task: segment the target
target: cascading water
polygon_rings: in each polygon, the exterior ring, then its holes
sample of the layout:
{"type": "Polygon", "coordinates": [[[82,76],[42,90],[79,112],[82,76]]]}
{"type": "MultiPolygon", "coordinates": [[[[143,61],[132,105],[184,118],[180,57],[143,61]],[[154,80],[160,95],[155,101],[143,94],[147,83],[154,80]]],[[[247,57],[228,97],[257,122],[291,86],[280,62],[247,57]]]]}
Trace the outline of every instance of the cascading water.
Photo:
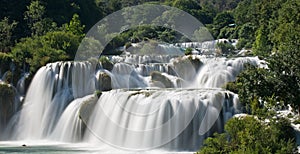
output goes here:
{"type": "Polygon", "coordinates": [[[164,55],[127,55],[109,57],[114,64],[112,70],[97,69],[90,62],[60,62],[49,64],[41,68],[36,74],[28,90],[21,111],[13,117],[8,126],[10,138],[15,140],[26,139],[36,140],[45,139],[54,141],[73,142],[85,142],[100,145],[106,144],[125,149],[140,149],[159,148],[177,151],[185,150],[192,151],[198,150],[204,139],[216,131],[222,131],[225,122],[233,115],[239,111],[239,102],[236,94],[220,89],[226,82],[233,81],[246,63],[250,63],[254,65],[260,65],[258,57],[229,59],[223,58],[208,58],[201,56],[190,56],[180,57],[164,55]],[[103,90],[98,100],[94,94],[95,90],[103,90]],[[91,104],[86,106],[87,102],[91,104]]]}
{"type": "Polygon", "coordinates": [[[207,88],[216,87],[221,87],[226,83],[232,81],[234,81],[237,75],[243,70],[245,62],[246,63],[256,66],[260,65],[261,61],[256,57],[244,57],[242,58],[238,58],[234,59],[226,60],[226,58],[215,58],[211,59],[203,60],[205,64],[200,70],[196,77],[196,79],[193,85],[197,87],[207,88]]]}
{"type": "Polygon", "coordinates": [[[202,144],[205,137],[209,136],[213,132],[222,130],[225,121],[234,114],[239,111],[237,109],[238,102],[232,93],[217,89],[197,90],[188,89],[174,90],[143,90],[139,91],[113,90],[109,92],[105,92],[98,101],[87,123],[90,130],[85,137],[85,141],[95,143],[103,141],[114,146],[129,149],[145,149],[161,147],[165,149],[174,150],[197,150],[202,144]],[[221,116],[218,115],[223,108],[221,116]]]}
{"type": "Polygon", "coordinates": [[[77,142],[81,141],[84,131],[84,124],[79,117],[80,117],[80,110],[81,106],[85,103],[96,102],[97,100],[95,95],[89,95],[82,98],[74,99],[76,100],[72,101],[64,111],[59,119],[57,123],[57,125],[54,130],[50,137],[52,140],[56,140],[68,142],[77,142]]]}
{"type": "Polygon", "coordinates": [[[60,62],[58,63],[53,63],[41,68],[36,74],[30,86],[25,99],[23,107],[19,114],[15,116],[19,116],[19,120],[17,123],[15,134],[16,139],[40,139],[50,135],[64,110],[73,99],[82,97],[92,93],[95,89],[94,71],[90,63],[77,62],[79,63],[66,62],[64,63],[60,62]]]}

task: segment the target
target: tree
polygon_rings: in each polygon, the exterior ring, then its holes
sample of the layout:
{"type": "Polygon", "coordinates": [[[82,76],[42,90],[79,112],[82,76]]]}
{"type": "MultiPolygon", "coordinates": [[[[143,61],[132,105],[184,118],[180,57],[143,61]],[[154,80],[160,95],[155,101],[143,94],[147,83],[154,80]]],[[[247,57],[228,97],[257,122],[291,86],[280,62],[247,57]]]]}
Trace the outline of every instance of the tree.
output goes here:
{"type": "Polygon", "coordinates": [[[300,24],[299,26],[300,18],[300,13],[299,15],[300,9],[299,10],[300,4],[300,2],[295,0],[288,0],[286,3],[282,4],[282,8],[278,11],[279,15],[278,20],[276,23],[277,24],[277,28],[276,28],[273,36],[271,39],[273,43],[274,41],[274,46],[275,50],[285,51],[288,50],[299,50],[300,43],[299,38],[300,33],[299,35],[300,24]]]}
{"type": "Polygon", "coordinates": [[[13,58],[21,67],[25,63],[29,64],[31,72],[34,73],[42,66],[50,62],[60,61],[65,60],[69,60],[73,59],[75,55],[81,39],[80,36],[75,35],[69,32],[61,31],[52,31],[54,32],[49,32],[42,36],[34,36],[36,37],[22,39],[21,42],[17,43],[12,52],[13,58]]]}
{"type": "Polygon", "coordinates": [[[6,52],[10,50],[10,48],[13,44],[12,39],[12,33],[16,26],[17,26],[17,22],[15,21],[13,21],[10,23],[8,18],[6,17],[0,21],[0,52],[6,51],[6,52]]]}
{"type": "Polygon", "coordinates": [[[233,118],[228,121],[225,126],[225,133],[219,134],[214,134],[214,138],[207,138],[205,141],[204,147],[202,147],[198,153],[203,153],[207,154],[212,153],[272,153],[291,153],[295,152],[296,146],[295,141],[294,134],[290,134],[293,132],[293,128],[290,126],[290,122],[286,119],[278,118],[280,119],[271,119],[270,123],[265,123],[251,116],[245,116],[247,117],[233,118]],[[282,135],[287,134],[289,135],[282,135]]]}
{"type": "Polygon", "coordinates": [[[223,54],[228,54],[232,53],[235,49],[235,47],[228,42],[226,42],[222,43],[224,42],[219,42],[217,43],[217,47],[221,52],[223,54]]]}
{"type": "Polygon", "coordinates": [[[70,32],[75,35],[77,35],[83,37],[84,37],[84,31],[85,25],[82,25],[78,14],[74,14],[70,22],[68,23],[70,24],[65,24],[65,27],[66,31],[70,32]]]}
{"type": "Polygon", "coordinates": [[[255,34],[257,27],[257,26],[252,23],[249,22],[244,24],[240,27],[239,26],[238,33],[238,38],[241,39],[245,39],[247,42],[244,47],[247,48],[252,48],[252,45],[255,39],[255,34]]]}
{"type": "MultiPolygon", "coordinates": [[[[288,0],[283,3],[277,12],[271,13],[276,20],[275,21],[271,20],[270,23],[278,25],[275,30],[265,24],[261,24],[259,29],[256,32],[256,39],[253,45],[253,49],[256,55],[263,56],[268,65],[268,69],[258,68],[251,68],[246,70],[238,76],[237,84],[244,85],[239,88],[239,95],[242,101],[242,102],[249,103],[255,98],[261,100],[260,103],[266,102],[269,98],[272,98],[278,102],[282,102],[286,105],[290,105],[300,113],[300,96],[298,95],[300,91],[300,42],[299,40],[300,36],[299,32],[300,28],[299,24],[297,24],[300,20],[299,10],[300,6],[300,2],[293,0],[288,0]],[[271,31],[275,31],[272,35],[268,35],[271,31]],[[271,55],[271,49],[273,53],[271,55]]],[[[246,32],[252,30],[251,26],[246,26],[244,30],[240,29],[239,36],[245,38],[250,39],[246,32]]],[[[270,6],[277,7],[279,0],[270,6]]],[[[269,9],[261,9],[260,10],[266,11],[269,9]]]]}
{"type": "Polygon", "coordinates": [[[212,32],[214,36],[220,38],[225,38],[223,37],[221,36],[224,35],[224,30],[226,30],[226,32],[229,28],[229,24],[234,24],[234,19],[231,13],[227,12],[222,12],[220,13],[219,13],[214,17],[213,22],[212,32]]]}
{"type": "Polygon", "coordinates": [[[10,70],[10,66],[9,65],[11,64],[12,60],[11,56],[6,53],[4,53],[0,52],[0,74],[3,75],[3,73],[4,73],[9,70],[10,70]]]}
{"type": "Polygon", "coordinates": [[[234,19],[231,13],[227,12],[221,12],[223,13],[218,13],[214,19],[213,23],[216,27],[216,28],[220,29],[224,27],[234,23],[234,19]]]}
{"type": "Polygon", "coordinates": [[[259,14],[258,7],[260,6],[256,4],[260,1],[258,0],[244,0],[243,2],[242,0],[234,10],[234,17],[237,25],[241,25],[245,24],[249,22],[255,24],[253,25],[258,25],[259,23],[258,12],[259,14]]]}
{"type": "Polygon", "coordinates": [[[262,56],[266,57],[266,56],[270,55],[270,54],[272,50],[272,44],[268,37],[268,32],[266,31],[268,31],[266,26],[262,25],[256,32],[256,37],[255,41],[253,45],[253,50],[256,55],[262,56]]]}
{"type": "Polygon", "coordinates": [[[31,35],[34,36],[40,36],[51,30],[55,29],[56,27],[56,23],[54,22],[49,18],[44,18],[45,10],[45,6],[38,0],[34,1],[33,0],[29,6],[27,6],[27,10],[24,14],[25,17],[24,18],[28,23],[28,25],[31,30],[31,35]]]}

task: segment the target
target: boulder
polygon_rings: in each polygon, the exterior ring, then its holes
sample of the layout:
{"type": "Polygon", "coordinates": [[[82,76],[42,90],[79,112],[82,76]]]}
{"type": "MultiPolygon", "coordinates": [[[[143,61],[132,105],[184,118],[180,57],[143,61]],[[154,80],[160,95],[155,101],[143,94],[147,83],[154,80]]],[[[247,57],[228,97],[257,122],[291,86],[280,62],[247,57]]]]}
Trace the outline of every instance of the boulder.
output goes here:
{"type": "Polygon", "coordinates": [[[98,89],[102,91],[110,91],[112,89],[112,85],[111,85],[112,83],[111,78],[107,73],[103,72],[101,72],[100,74],[99,72],[98,79],[98,89]]]}
{"type": "Polygon", "coordinates": [[[191,55],[189,56],[181,57],[175,60],[174,59],[173,65],[173,69],[176,75],[177,76],[183,79],[188,81],[192,81],[196,75],[199,69],[202,67],[203,63],[196,57],[191,55]]]}
{"type": "Polygon", "coordinates": [[[17,93],[14,87],[9,84],[4,83],[0,83],[0,129],[4,127],[17,110],[18,109],[20,104],[19,103],[17,97],[17,93]]]}
{"type": "Polygon", "coordinates": [[[107,70],[110,71],[112,70],[114,66],[112,62],[110,61],[108,57],[102,56],[102,58],[101,56],[99,60],[102,66],[102,68],[107,70]]]}
{"type": "Polygon", "coordinates": [[[163,88],[173,88],[175,87],[171,80],[164,75],[159,72],[155,71],[153,72],[151,72],[150,77],[151,75],[151,79],[154,85],[155,86],[163,88]]]}

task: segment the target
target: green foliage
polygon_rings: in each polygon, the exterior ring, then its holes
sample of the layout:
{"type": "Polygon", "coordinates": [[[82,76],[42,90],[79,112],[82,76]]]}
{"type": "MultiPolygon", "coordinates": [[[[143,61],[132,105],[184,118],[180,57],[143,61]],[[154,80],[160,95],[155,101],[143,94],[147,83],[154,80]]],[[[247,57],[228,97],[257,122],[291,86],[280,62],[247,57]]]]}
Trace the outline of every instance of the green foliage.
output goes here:
{"type": "Polygon", "coordinates": [[[220,39],[225,38],[234,39],[238,38],[238,36],[237,29],[234,27],[227,27],[229,26],[225,27],[221,29],[219,34],[218,37],[220,39]]]}
{"type": "Polygon", "coordinates": [[[104,69],[111,71],[113,68],[113,64],[114,63],[110,62],[109,58],[105,56],[101,56],[99,59],[99,61],[104,69]]]}
{"type": "Polygon", "coordinates": [[[76,52],[81,40],[81,36],[73,34],[73,33],[61,31],[52,31],[54,32],[49,32],[45,35],[40,38],[45,41],[41,43],[47,44],[52,48],[56,50],[60,50],[64,51],[67,55],[69,60],[70,60],[74,59],[76,52]]]}
{"type": "Polygon", "coordinates": [[[14,112],[18,107],[16,102],[15,101],[16,93],[12,86],[8,84],[0,83],[0,118],[0,122],[1,120],[2,124],[6,124],[9,120],[10,119],[14,112]]]}
{"type": "Polygon", "coordinates": [[[277,25],[278,23],[280,25],[274,30],[274,34],[271,40],[275,43],[274,48],[279,50],[281,51],[294,50],[292,51],[299,50],[300,43],[299,39],[300,33],[299,35],[300,25],[299,26],[300,18],[300,14],[299,16],[300,8],[300,2],[295,0],[287,0],[282,6],[278,13],[278,15],[279,13],[277,25]]]}
{"type": "Polygon", "coordinates": [[[238,41],[237,45],[236,43],[236,48],[239,50],[243,49],[245,47],[246,48],[247,47],[246,43],[247,45],[247,40],[243,38],[240,38],[238,41]]]}
{"type": "Polygon", "coordinates": [[[216,15],[213,19],[213,24],[209,25],[208,26],[211,31],[212,35],[216,38],[235,38],[237,37],[233,35],[237,35],[236,29],[235,26],[233,27],[228,26],[235,23],[233,16],[231,12],[225,11],[226,12],[221,12],[216,15]]]}
{"type": "MultiPolygon", "coordinates": [[[[253,50],[256,55],[263,56],[266,61],[267,61],[269,69],[251,69],[247,70],[239,76],[238,82],[244,85],[239,92],[240,98],[245,102],[249,102],[253,100],[254,96],[258,98],[264,102],[271,98],[278,102],[291,105],[296,110],[300,111],[300,98],[298,94],[300,85],[299,79],[300,77],[299,73],[300,68],[299,61],[300,56],[299,52],[300,48],[300,44],[299,40],[300,36],[299,32],[300,28],[299,24],[300,20],[299,10],[300,2],[293,0],[277,0],[273,2],[261,1],[263,2],[255,1],[251,2],[246,0],[243,4],[247,2],[249,6],[254,7],[252,9],[258,11],[257,17],[249,24],[244,29],[247,27],[250,31],[254,30],[256,26],[252,26],[256,23],[261,26],[256,30],[255,37],[256,39],[253,45],[253,50]]],[[[239,38],[245,38],[246,41],[254,37],[246,33],[248,31],[241,28],[239,34],[239,38]]],[[[244,18],[250,17],[248,16],[244,18]]]]}
{"type": "Polygon", "coordinates": [[[191,55],[193,50],[192,48],[186,48],[184,52],[185,55],[191,55]]]}
{"type": "Polygon", "coordinates": [[[102,94],[102,91],[98,90],[97,89],[94,93],[99,99],[102,94]]]}
{"type": "MultiPolygon", "coordinates": [[[[139,26],[125,31],[120,34],[118,34],[106,35],[105,39],[107,40],[111,40],[109,44],[105,47],[104,54],[112,54],[112,51],[117,48],[126,44],[131,43],[136,43],[151,40],[156,40],[160,42],[174,43],[179,41],[181,39],[182,35],[175,31],[167,28],[161,27],[157,27],[146,25],[142,26],[139,26]]],[[[103,25],[98,28],[102,35],[106,34],[106,30],[108,25],[103,25]]]]}
{"type": "Polygon", "coordinates": [[[234,16],[238,25],[242,25],[247,23],[248,22],[255,24],[259,24],[258,23],[257,13],[260,11],[257,11],[259,6],[258,6],[255,4],[259,1],[257,0],[244,0],[239,3],[236,9],[234,9],[234,16]]]}
{"type": "Polygon", "coordinates": [[[13,21],[10,23],[9,19],[6,17],[0,21],[0,52],[5,51],[6,51],[6,52],[10,50],[9,48],[13,45],[12,38],[12,33],[16,26],[17,26],[17,22],[15,21],[13,21]]]}
{"type": "Polygon", "coordinates": [[[6,84],[0,83],[0,97],[2,101],[1,102],[0,100],[1,104],[6,102],[2,100],[4,99],[7,98],[9,98],[13,100],[15,96],[15,92],[12,86],[8,84],[6,84]]]}
{"type": "Polygon", "coordinates": [[[236,87],[237,91],[236,93],[238,93],[240,101],[246,106],[246,110],[250,113],[255,113],[258,107],[259,108],[263,108],[264,106],[258,102],[258,98],[259,99],[263,101],[268,101],[268,99],[273,97],[274,93],[270,88],[276,86],[276,84],[275,80],[271,77],[272,75],[268,70],[261,68],[257,68],[254,66],[250,65],[246,65],[245,71],[244,71],[238,75],[237,79],[234,86],[236,87]]]}
{"type": "Polygon", "coordinates": [[[35,0],[34,2],[33,0],[29,6],[27,6],[27,11],[23,14],[25,15],[24,19],[28,22],[28,25],[31,30],[31,35],[34,36],[39,36],[43,35],[48,32],[54,29],[56,29],[56,23],[54,22],[49,18],[44,18],[45,11],[45,7],[39,0],[35,0]]]}
{"type": "Polygon", "coordinates": [[[235,93],[238,93],[238,89],[240,85],[235,84],[237,83],[232,82],[228,82],[228,84],[227,82],[223,88],[225,88],[227,90],[231,91],[235,93]]]}
{"type": "MultiPolygon", "coordinates": [[[[285,105],[290,104],[294,109],[299,111],[300,103],[299,105],[300,95],[299,97],[300,84],[299,80],[300,76],[299,72],[300,70],[300,58],[299,47],[296,47],[291,44],[289,50],[282,50],[284,51],[274,53],[273,55],[266,59],[269,69],[260,68],[256,68],[252,66],[249,67],[238,76],[236,83],[238,87],[238,92],[241,102],[248,104],[256,98],[264,102],[270,102],[270,98],[276,102],[280,102],[279,105],[280,105],[282,101],[285,105]]],[[[272,103],[272,106],[277,106],[275,105],[279,103],[272,103]]]]}
{"type": "Polygon", "coordinates": [[[220,12],[234,9],[236,8],[241,0],[201,0],[200,3],[203,6],[209,6],[215,9],[216,9],[216,11],[220,12]]]}
{"type": "Polygon", "coordinates": [[[279,52],[271,56],[269,60],[269,67],[273,74],[274,75],[269,78],[273,77],[276,82],[274,88],[270,91],[274,92],[278,99],[282,101],[286,104],[290,104],[291,105],[299,112],[300,102],[300,96],[298,95],[300,91],[300,80],[299,82],[300,75],[299,70],[300,72],[300,66],[299,61],[300,55],[299,50],[299,46],[295,48],[292,45],[288,47],[292,48],[281,52],[279,52]]]}
{"type": "Polygon", "coordinates": [[[23,14],[25,14],[25,18],[23,19],[29,20],[30,24],[34,24],[32,23],[42,20],[43,16],[45,12],[45,6],[42,5],[40,1],[36,0],[37,1],[32,1],[30,5],[28,6],[27,7],[27,11],[23,14]]]}
{"type": "Polygon", "coordinates": [[[244,24],[239,28],[238,33],[238,38],[241,39],[245,39],[247,43],[243,47],[247,48],[251,48],[254,41],[256,29],[257,29],[255,25],[253,23],[249,23],[249,22],[244,24]]]}
{"type": "Polygon", "coordinates": [[[101,56],[99,59],[100,64],[101,63],[105,63],[110,62],[108,57],[104,56],[101,56]]]}
{"type": "Polygon", "coordinates": [[[17,43],[12,52],[13,57],[19,65],[23,65],[24,62],[29,64],[31,68],[30,68],[32,72],[35,72],[39,67],[43,66],[48,63],[62,60],[66,60],[74,58],[80,40],[79,36],[77,36],[71,33],[62,31],[55,31],[53,32],[49,32],[43,36],[35,36],[37,37],[23,39],[21,42],[17,43]]]}
{"type": "Polygon", "coordinates": [[[299,118],[294,121],[292,122],[295,124],[300,124],[300,118],[299,118]]]}
{"type": "Polygon", "coordinates": [[[215,18],[214,19],[213,23],[216,28],[219,29],[223,28],[224,27],[229,25],[230,24],[234,23],[234,20],[232,14],[228,12],[222,12],[218,14],[217,14],[215,18]]]}
{"type": "Polygon", "coordinates": [[[293,136],[293,132],[289,121],[285,119],[271,119],[270,123],[265,123],[256,119],[255,117],[245,116],[247,117],[233,118],[228,121],[225,126],[225,133],[219,134],[214,134],[214,138],[209,138],[205,140],[205,145],[198,153],[254,153],[293,153],[296,147],[295,141],[293,136]],[[285,133],[290,134],[285,136],[284,135],[285,133]]]}
{"type": "Polygon", "coordinates": [[[1,53],[0,51],[0,70],[3,76],[3,72],[4,73],[10,69],[10,65],[12,61],[12,60],[11,56],[5,53],[1,53]]]}
{"type": "Polygon", "coordinates": [[[261,26],[256,32],[256,37],[255,41],[253,45],[253,50],[255,55],[263,56],[267,57],[266,56],[270,55],[272,49],[271,48],[271,43],[268,39],[268,37],[267,28],[265,26],[261,26]]]}
{"type": "Polygon", "coordinates": [[[70,32],[75,35],[79,36],[84,37],[84,31],[85,25],[82,25],[78,14],[74,14],[70,22],[68,23],[70,24],[66,24],[65,27],[67,32],[70,32]]]}
{"type": "Polygon", "coordinates": [[[200,5],[194,0],[176,0],[173,2],[173,6],[178,8],[182,10],[191,12],[198,9],[201,9],[200,5]]]}
{"type": "Polygon", "coordinates": [[[235,47],[228,42],[226,42],[222,43],[224,42],[219,42],[217,43],[217,47],[221,52],[223,54],[228,54],[232,53],[235,49],[235,47]]]}

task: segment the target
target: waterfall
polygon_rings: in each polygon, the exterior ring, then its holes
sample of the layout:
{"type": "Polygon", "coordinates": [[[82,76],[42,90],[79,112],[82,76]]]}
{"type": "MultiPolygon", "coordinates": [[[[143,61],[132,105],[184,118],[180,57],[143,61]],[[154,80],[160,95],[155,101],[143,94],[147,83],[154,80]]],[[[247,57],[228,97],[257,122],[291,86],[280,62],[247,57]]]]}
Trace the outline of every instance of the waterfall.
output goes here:
{"type": "Polygon", "coordinates": [[[244,66],[244,64],[250,64],[255,66],[259,66],[261,62],[260,61],[257,57],[242,57],[244,58],[239,58],[227,60],[226,58],[217,58],[206,60],[204,61],[205,65],[201,68],[196,77],[196,79],[192,85],[192,87],[197,88],[195,87],[212,88],[221,87],[225,85],[227,82],[234,81],[237,75],[243,70],[244,66]]]}
{"type": "Polygon", "coordinates": [[[53,63],[41,68],[36,74],[30,86],[25,99],[23,107],[19,114],[19,120],[16,127],[15,136],[16,139],[41,139],[50,135],[56,125],[57,122],[64,110],[67,106],[73,99],[82,97],[86,95],[94,92],[95,88],[94,75],[91,63],[77,62],[73,63],[69,62],[56,62],[58,63],[53,63]]]}
{"type": "Polygon", "coordinates": [[[238,101],[234,99],[235,95],[229,92],[216,89],[198,90],[154,90],[128,91],[119,89],[103,93],[93,110],[87,125],[92,133],[86,133],[85,140],[92,143],[102,141],[114,146],[129,149],[148,149],[160,147],[163,148],[181,150],[197,150],[202,144],[204,138],[216,131],[221,131],[226,120],[238,111],[238,101]],[[223,114],[219,114],[222,110],[223,114]]]}
{"type": "Polygon", "coordinates": [[[176,57],[177,56],[167,55],[124,55],[120,56],[114,56],[110,57],[111,61],[115,63],[119,63],[121,62],[133,64],[137,64],[154,63],[166,63],[170,62],[172,58],[176,57]]]}
{"type": "MultiPolygon", "coordinates": [[[[212,58],[205,56],[194,55],[190,56],[158,55],[123,55],[109,57],[113,65],[112,70],[106,70],[101,67],[97,67],[88,62],[61,62],[51,63],[39,69],[35,75],[25,97],[22,109],[12,117],[7,127],[9,139],[20,140],[38,140],[45,139],[53,141],[72,142],[85,142],[99,146],[110,145],[116,148],[135,150],[145,150],[155,148],[177,151],[194,151],[199,149],[203,143],[204,139],[216,132],[221,132],[226,121],[239,111],[239,101],[236,94],[220,89],[224,84],[235,79],[238,74],[243,70],[246,63],[258,66],[262,63],[257,57],[225,58],[212,58]],[[94,94],[97,89],[98,98],[94,94]]],[[[20,81],[20,89],[23,88],[25,78],[20,81]]],[[[171,49],[161,46],[167,51],[171,49]]]]}
{"type": "Polygon", "coordinates": [[[24,73],[17,83],[17,87],[16,87],[20,95],[24,96],[25,94],[26,78],[30,77],[29,76],[29,73],[24,73]]]}
{"type": "Polygon", "coordinates": [[[72,101],[64,111],[61,116],[53,132],[50,137],[53,140],[57,140],[67,142],[80,142],[84,132],[84,124],[80,119],[80,109],[84,103],[88,103],[91,102],[96,101],[95,95],[89,95],[82,98],[74,99],[76,100],[72,101]]]}

